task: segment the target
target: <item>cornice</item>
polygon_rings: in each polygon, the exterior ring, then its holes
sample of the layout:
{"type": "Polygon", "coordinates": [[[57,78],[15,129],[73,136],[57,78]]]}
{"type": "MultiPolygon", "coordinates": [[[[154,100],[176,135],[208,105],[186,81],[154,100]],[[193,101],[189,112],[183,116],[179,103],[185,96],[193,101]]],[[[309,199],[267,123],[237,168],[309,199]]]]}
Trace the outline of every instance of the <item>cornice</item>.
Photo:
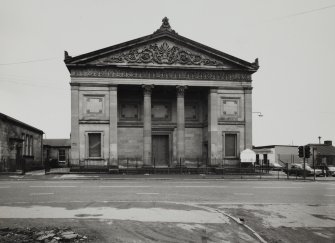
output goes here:
{"type": "Polygon", "coordinates": [[[79,120],[79,124],[108,124],[110,123],[109,120],[79,120]]]}
{"type": "Polygon", "coordinates": [[[245,121],[228,120],[219,119],[218,122],[219,125],[245,125],[245,121]]]}
{"type": "Polygon", "coordinates": [[[252,81],[250,72],[240,71],[233,71],[211,70],[205,70],[197,69],[199,70],[177,69],[160,69],[138,68],[116,68],[110,67],[106,68],[102,67],[90,68],[73,68],[71,71],[71,77],[83,77],[104,78],[127,79],[153,79],[176,80],[201,80],[224,81],[252,81]]]}

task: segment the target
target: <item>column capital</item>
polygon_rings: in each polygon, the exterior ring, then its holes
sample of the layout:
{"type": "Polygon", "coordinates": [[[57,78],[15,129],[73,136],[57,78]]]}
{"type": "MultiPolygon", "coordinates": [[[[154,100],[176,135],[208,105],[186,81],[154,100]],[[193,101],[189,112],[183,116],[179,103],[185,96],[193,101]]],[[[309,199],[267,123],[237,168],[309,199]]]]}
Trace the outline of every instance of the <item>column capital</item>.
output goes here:
{"type": "Polygon", "coordinates": [[[218,88],[210,88],[209,91],[209,93],[217,93],[218,92],[218,88]]]}
{"type": "Polygon", "coordinates": [[[154,87],[154,85],[142,85],[143,90],[144,94],[144,96],[151,96],[152,90],[154,87]]]}
{"type": "Polygon", "coordinates": [[[110,91],[117,91],[117,85],[110,85],[109,88],[110,91]]]}
{"type": "Polygon", "coordinates": [[[245,94],[251,94],[253,89],[253,87],[249,86],[244,86],[243,89],[245,94]]]}
{"type": "Polygon", "coordinates": [[[187,88],[187,86],[178,86],[180,85],[176,86],[177,92],[177,97],[184,97],[184,93],[187,88]]]}

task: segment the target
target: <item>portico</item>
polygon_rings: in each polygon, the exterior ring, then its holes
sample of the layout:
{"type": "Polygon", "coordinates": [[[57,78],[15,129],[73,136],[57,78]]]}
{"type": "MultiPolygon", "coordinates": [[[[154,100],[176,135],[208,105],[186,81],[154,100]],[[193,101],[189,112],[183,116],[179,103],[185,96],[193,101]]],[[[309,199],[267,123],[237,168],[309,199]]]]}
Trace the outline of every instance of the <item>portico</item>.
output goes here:
{"type": "Polygon", "coordinates": [[[252,146],[251,127],[252,110],[251,99],[251,74],[257,71],[259,62],[250,63],[223,53],[181,36],[171,29],[168,20],[164,17],[162,25],[154,34],[72,58],[66,52],[65,63],[71,74],[71,165],[88,167],[93,166],[101,167],[108,166],[118,167],[131,164],[137,167],[167,167],[203,165],[218,166],[224,160],[226,164],[236,164],[239,159],[239,151],[252,146]]]}

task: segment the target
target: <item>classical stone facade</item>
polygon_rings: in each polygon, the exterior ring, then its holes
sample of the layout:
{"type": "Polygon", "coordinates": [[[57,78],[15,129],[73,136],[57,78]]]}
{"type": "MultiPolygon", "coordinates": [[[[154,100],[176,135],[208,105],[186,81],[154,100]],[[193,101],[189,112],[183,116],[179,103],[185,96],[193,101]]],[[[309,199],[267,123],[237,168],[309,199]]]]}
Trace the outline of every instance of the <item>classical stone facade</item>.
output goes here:
{"type": "Polygon", "coordinates": [[[201,165],[218,166],[224,161],[225,164],[237,164],[240,151],[252,147],[252,82],[251,75],[259,69],[257,58],[252,64],[181,36],[171,29],[167,18],[164,18],[161,27],[151,35],[146,36],[96,51],[74,57],[65,52],[65,63],[71,75],[71,166],[105,166],[122,167],[126,164],[138,167],[152,167],[197,166],[201,165]]]}

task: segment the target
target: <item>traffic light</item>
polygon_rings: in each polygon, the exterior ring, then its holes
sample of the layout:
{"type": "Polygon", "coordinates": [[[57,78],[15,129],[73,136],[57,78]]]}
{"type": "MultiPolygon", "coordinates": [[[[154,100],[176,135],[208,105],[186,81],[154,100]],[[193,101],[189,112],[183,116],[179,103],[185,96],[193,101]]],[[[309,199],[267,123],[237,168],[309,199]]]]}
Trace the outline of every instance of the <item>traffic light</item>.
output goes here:
{"type": "Polygon", "coordinates": [[[299,157],[302,158],[304,157],[304,147],[303,146],[299,146],[298,148],[299,152],[299,157]]]}
{"type": "Polygon", "coordinates": [[[310,151],[310,147],[309,146],[305,146],[304,148],[305,154],[305,158],[310,158],[311,152],[310,151]]]}

